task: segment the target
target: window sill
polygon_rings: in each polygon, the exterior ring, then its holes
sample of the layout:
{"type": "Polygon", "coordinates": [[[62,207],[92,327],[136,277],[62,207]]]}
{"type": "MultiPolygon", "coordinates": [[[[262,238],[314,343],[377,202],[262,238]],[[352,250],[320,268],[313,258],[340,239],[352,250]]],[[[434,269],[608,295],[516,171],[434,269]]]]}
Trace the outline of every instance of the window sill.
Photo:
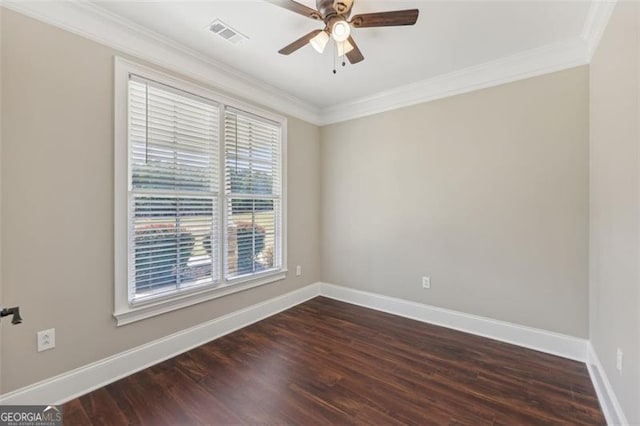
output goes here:
{"type": "Polygon", "coordinates": [[[244,281],[234,281],[224,284],[219,284],[215,287],[202,288],[192,291],[182,293],[164,299],[147,301],[136,304],[131,304],[115,311],[113,315],[116,318],[117,326],[121,326],[203,302],[235,293],[273,282],[285,279],[287,271],[285,268],[262,276],[244,281]]]}

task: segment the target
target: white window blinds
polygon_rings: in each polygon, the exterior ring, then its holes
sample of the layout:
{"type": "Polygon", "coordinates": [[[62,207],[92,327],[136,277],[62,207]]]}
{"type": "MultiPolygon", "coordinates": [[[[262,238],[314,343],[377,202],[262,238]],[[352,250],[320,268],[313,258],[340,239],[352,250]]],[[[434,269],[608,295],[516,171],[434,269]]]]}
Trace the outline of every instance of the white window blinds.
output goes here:
{"type": "Polygon", "coordinates": [[[226,240],[227,244],[225,255],[225,276],[228,280],[252,274],[258,274],[281,268],[282,260],[281,169],[282,154],[281,150],[282,130],[280,124],[262,118],[227,106],[224,113],[225,155],[226,240]]]}
{"type": "Polygon", "coordinates": [[[218,206],[219,200],[219,106],[212,101],[132,75],[129,80],[129,154],[130,176],[129,206],[129,298],[131,302],[194,287],[213,284],[220,279],[218,258],[219,234],[218,206]]]}

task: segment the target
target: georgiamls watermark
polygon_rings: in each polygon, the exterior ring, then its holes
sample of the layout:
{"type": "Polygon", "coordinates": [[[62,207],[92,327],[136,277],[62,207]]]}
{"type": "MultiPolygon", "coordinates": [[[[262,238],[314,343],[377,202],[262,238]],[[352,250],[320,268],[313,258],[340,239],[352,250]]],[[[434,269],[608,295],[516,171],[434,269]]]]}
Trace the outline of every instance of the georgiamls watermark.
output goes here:
{"type": "Polygon", "coordinates": [[[0,407],[0,426],[62,426],[63,422],[62,407],[51,405],[5,405],[0,407]]]}

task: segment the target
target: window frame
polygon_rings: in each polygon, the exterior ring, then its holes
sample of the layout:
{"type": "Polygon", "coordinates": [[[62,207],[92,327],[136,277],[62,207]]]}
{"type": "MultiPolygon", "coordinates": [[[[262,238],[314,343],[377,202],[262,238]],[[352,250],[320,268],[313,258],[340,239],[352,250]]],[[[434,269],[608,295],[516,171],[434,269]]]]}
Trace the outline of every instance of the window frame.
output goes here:
{"type": "MultiPolygon", "coordinates": [[[[118,327],[123,325],[213,299],[242,291],[286,278],[287,270],[287,118],[219,93],[195,83],[189,82],[157,70],[116,56],[114,60],[114,274],[114,315],[118,327]],[[281,158],[280,165],[281,193],[280,197],[281,257],[281,265],[279,269],[240,278],[226,279],[224,269],[220,269],[219,282],[214,286],[195,287],[145,300],[129,302],[129,271],[134,266],[130,263],[129,238],[129,198],[131,191],[131,170],[128,117],[128,87],[130,74],[134,74],[146,79],[205,98],[218,104],[219,110],[218,173],[218,232],[220,237],[226,234],[228,214],[226,210],[227,195],[224,189],[225,171],[225,151],[224,116],[225,106],[246,112],[279,124],[281,128],[281,158]]],[[[223,267],[224,252],[227,246],[226,238],[220,238],[219,259],[219,268],[223,267]]]]}

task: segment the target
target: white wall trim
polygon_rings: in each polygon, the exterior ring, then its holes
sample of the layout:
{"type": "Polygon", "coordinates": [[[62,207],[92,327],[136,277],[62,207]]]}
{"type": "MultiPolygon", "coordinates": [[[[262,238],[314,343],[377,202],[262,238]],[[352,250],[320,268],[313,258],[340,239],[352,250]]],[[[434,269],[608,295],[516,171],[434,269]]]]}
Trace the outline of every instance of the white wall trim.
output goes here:
{"type": "Polygon", "coordinates": [[[327,108],[321,110],[321,124],[325,125],[353,119],[400,108],[482,89],[583,65],[588,64],[587,47],[585,41],[579,38],[566,42],[558,43],[534,49],[432,78],[410,84],[327,108]]]}
{"type": "Polygon", "coordinates": [[[112,13],[89,2],[76,0],[66,1],[32,1],[0,0],[2,6],[102,44],[109,46],[119,51],[202,82],[283,113],[315,124],[319,123],[319,109],[313,105],[198,52],[126,19],[112,13]]]}
{"type": "Polygon", "coordinates": [[[587,45],[588,60],[590,62],[601,39],[618,0],[592,0],[585,24],[584,24],[581,36],[585,41],[587,45]]]}
{"type": "Polygon", "coordinates": [[[588,358],[586,364],[603,412],[608,425],[627,425],[629,424],[603,367],[599,359],[591,342],[588,342],[588,358]]]}
{"type": "Polygon", "coordinates": [[[75,398],[170,358],[297,305],[320,295],[352,304],[424,322],[438,325],[575,360],[586,362],[604,413],[609,425],[628,424],[609,382],[590,343],[583,339],[423,304],[325,283],[315,283],[283,295],[181,331],[151,342],[0,396],[0,404],[60,404],[75,398]]]}
{"type": "Polygon", "coordinates": [[[23,404],[60,404],[75,398],[139,371],[249,325],[318,296],[319,292],[319,284],[315,283],[283,295],[181,331],[73,370],[0,396],[0,405],[23,404]]]}
{"type": "Polygon", "coordinates": [[[611,3],[598,0],[593,1],[582,35],[570,40],[541,47],[375,94],[330,107],[321,108],[233,68],[91,3],[75,0],[69,1],[37,2],[9,0],[0,0],[3,6],[111,47],[120,51],[250,100],[317,125],[331,124],[507,83],[589,63],[591,51],[599,39],[610,14],[611,3]]]}
{"type": "Polygon", "coordinates": [[[460,312],[396,298],[358,290],[326,283],[320,283],[320,294],[330,298],[392,314],[481,336],[532,349],[570,359],[583,362],[587,361],[587,340],[571,336],[460,312]]]}
{"type": "Polygon", "coordinates": [[[297,305],[320,295],[352,304],[424,322],[438,325],[575,360],[586,362],[604,413],[609,425],[626,424],[626,420],[609,382],[591,345],[583,339],[423,304],[325,283],[314,283],[299,289],[156,340],[0,396],[0,404],[61,404],[163,361],[297,305]]]}

